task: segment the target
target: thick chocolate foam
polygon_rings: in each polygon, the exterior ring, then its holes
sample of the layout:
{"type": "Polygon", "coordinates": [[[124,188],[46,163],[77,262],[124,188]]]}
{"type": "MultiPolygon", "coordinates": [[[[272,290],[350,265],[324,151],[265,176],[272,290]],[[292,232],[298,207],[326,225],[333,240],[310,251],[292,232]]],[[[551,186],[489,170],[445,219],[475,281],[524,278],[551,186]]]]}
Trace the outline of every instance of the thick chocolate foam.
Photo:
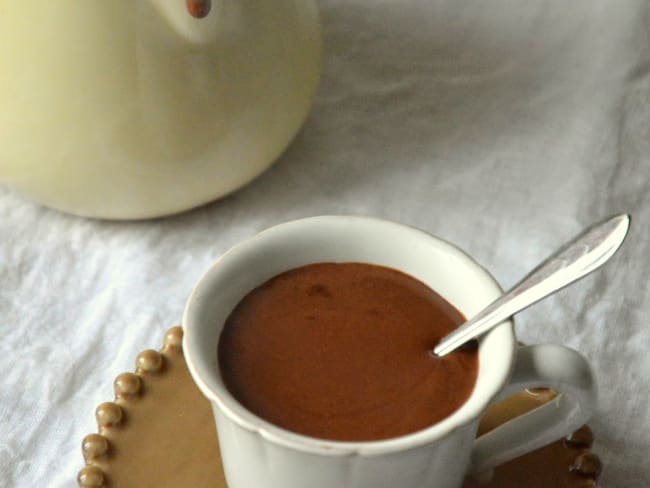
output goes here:
{"type": "Polygon", "coordinates": [[[442,337],[465,320],[462,314],[427,286],[409,275],[384,267],[359,263],[320,263],[294,269],[277,276],[250,292],[236,307],[226,321],[218,346],[219,369],[229,391],[250,411],[272,423],[295,432],[319,438],[344,441],[367,441],[391,438],[415,432],[435,424],[457,410],[470,397],[478,372],[478,355],[475,345],[439,358],[429,352],[442,337]]]}

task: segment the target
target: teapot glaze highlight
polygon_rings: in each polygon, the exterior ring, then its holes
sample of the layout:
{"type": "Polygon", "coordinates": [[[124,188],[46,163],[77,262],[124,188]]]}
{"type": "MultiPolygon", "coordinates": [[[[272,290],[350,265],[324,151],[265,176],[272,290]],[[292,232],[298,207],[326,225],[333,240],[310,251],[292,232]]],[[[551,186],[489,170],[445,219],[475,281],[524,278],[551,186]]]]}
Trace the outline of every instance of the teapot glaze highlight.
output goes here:
{"type": "Polygon", "coordinates": [[[260,2],[255,0],[113,0],[109,2],[82,2],[78,0],[37,0],[28,4],[0,0],[0,133],[0,180],[41,203],[72,213],[103,218],[126,219],[154,217],[179,212],[223,196],[250,181],[270,165],[288,145],[306,117],[320,76],[321,40],[317,9],[313,0],[260,2]]]}

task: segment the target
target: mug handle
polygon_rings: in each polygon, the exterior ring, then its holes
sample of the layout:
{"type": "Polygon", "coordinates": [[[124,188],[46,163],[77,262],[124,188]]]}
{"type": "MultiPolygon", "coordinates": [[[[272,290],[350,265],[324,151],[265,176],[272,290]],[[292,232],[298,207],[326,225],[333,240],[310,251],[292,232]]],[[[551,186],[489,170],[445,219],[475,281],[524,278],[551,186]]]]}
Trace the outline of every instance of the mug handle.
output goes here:
{"type": "Polygon", "coordinates": [[[481,436],[476,440],[472,453],[470,468],[470,473],[482,473],[522,455],[556,441],[578,429],[588,421],[594,411],[597,397],[597,391],[593,374],[588,361],[580,354],[574,350],[564,346],[553,344],[536,345],[519,347],[513,373],[510,382],[492,402],[496,402],[525,389],[544,387],[553,389],[559,393],[552,401],[516,418],[481,436]]]}

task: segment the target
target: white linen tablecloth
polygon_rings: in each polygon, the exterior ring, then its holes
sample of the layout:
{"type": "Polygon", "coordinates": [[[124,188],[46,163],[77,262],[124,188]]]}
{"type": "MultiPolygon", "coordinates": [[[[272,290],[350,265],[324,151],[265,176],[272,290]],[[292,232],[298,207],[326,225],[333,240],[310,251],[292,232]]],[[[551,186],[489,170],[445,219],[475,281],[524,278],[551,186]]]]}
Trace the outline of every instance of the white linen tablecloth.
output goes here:
{"type": "Polygon", "coordinates": [[[320,214],[368,214],[414,225],[453,241],[474,255],[507,287],[583,227],[610,214],[625,211],[633,215],[633,228],[622,250],[603,270],[518,316],[517,332],[523,342],[564,342],[586,355],[593,364],[600,385],[600,406],[591,423],[596,437],[595,450],[604,461],[603,488],[650,487],[650,325],[650,232],[650,20],[647,0],[550,0],[473,2],[466,0],[322,0],[321,5],[326,47],[323,82],[311,117],[297,139],[276,165],[243,190],[217,203],[168,219],[131,223],[101,222],[68,216],[31,203],[7,189],[0,189],[0,487],[73,487],[81,463],[80,440],[95,429],[94,408],[113,397],[112,382],[117,373],[133,370],[137,352],[160,345],[164,330],[179,322],[188,292],[207,267],[230,246],[271,225],[299,217],[320,214]]]}

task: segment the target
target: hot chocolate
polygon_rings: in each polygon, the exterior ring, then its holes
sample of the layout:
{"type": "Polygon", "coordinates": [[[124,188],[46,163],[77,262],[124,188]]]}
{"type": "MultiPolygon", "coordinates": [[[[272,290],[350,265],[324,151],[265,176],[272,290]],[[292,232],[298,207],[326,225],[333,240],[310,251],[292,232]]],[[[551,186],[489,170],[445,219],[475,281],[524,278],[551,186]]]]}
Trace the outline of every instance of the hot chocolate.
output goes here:
{"type": "Polygon", "coordinates": [[[246,295],[228,317],[218,344],[219,368],[227,388],[238,401],[255,414],[278,426],[307,436],[340,441],[372,441],[402,436],[431,426],[457,410],[471,395],[478,373],[478,354],[475,344],[440,358],[429,353],[441,338],[466,319],[462,314],[422,282],[399,271],[380,266],[358,263],[321,263],[304,266],[279,274],[246,295]]]}

